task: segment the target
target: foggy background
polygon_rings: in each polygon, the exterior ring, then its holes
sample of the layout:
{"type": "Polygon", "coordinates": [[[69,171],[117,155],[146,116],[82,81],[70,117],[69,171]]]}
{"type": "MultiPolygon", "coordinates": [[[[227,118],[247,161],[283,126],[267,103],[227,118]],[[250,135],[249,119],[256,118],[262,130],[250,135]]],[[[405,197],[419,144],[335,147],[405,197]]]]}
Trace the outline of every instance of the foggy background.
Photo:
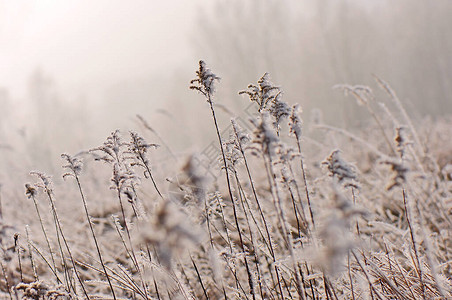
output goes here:
{"type": "MultiPolygon", "coordinates": [[[[0,181],[9,176],[11,170],[27,172],[33,168],[53,172],[60,163],[59,155],[64,152],[74,153],[97,146],[116,128],[143,130],[136,118],[137,113],[143,116],[153,128],[178,153],[201,149],[214,133],[205,100],[188,89],[189,81],[194,77],[199,59],[204,59],[213,72],[222,78],[215,101],[228,108],[218,113],[224,127],[233,113],[239,115],[250,102],[236,93],[257,80],[268,71],[274,83],[283,89],[285,102],[302,104],[305,119],[309,119],[311,109],[321,108],[326,123],[348,128],[365,124],[367,117],[351,98],[332,88],[335,84],[369,85],[379,97],[386,97],[376,86],[372,73],[387,81],[397,93],[411,115],[418,118],[452,113],[452,2],[445,0],[428,1],[416,0],[385,1],[317,0],[183,1],[135,1],[101,0],[96,1],[0,0],[0,181]]],[[[160,142],[149,135],[150,142],[160,142]]]]}

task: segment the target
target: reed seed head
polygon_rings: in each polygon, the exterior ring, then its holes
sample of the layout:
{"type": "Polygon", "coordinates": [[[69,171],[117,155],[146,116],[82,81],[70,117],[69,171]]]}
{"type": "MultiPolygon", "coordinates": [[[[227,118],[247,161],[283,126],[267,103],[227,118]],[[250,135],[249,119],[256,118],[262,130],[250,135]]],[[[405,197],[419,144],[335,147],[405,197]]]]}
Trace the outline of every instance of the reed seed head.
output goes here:
{"type": "Polygon", "coordinates": [[[51,176],[47,176],[45,173],[37,171],[33,171],[29,174],[39,177],[37,178],[40,179],[41,183],[36,184],[37,187],[42,188],[43,188],[46,193],[52,193],[53,191],[53,184],[51,178],[51,176]]]}
{"type": "Polygon", "coordinates": [[[74,156],[71,156],[67,154],[61,154],[61,157],[67,161],[67,165],[64,165],[63,168],[71,171],[64,174],[63,173],[63,178],[65,178],[68,176],[76,177],[80,176],[82,169],[83,165],[82,160],[74,156]]]}
{"type": "Polygon", "coordinates": [[[340,150],[335,150],[330,154],[322,164],[326,165],[329,171],[331,176],[337,178],[340,183],[346,180],[357,180],[357,176],[353,166],[348,163],[342,159],[341,152],[340,150]]]}
{"type": "Polygon", "coordinates": [[[34,188],[31,184],[27,183],[26,185],[25,183],[25,187],[26,191],[25,194],[27,195],[28,199],[35,197],[37,192],[35,186],[34,188]]]}
{"type": "Polygon", "coordinates": [[[215,81],[219,81],[220,77],[216,76],[207,66],[203,60],[199,60],[199,68],[196,72],[197,78],[190,81],[190,88],[199,92],[205,96],[208,97],[212,96],[215,90],[215,81]]]}
{"type": "Polygon", "coordinates": [[[266,73],[258,80],[257,85],[251,84],[248,85],[247,90],[240,91],[238,95],[245,94],[249,96],[251,102],[255,102],[259,107],[259,112],[267,108],[267,104],[272,101],[279,97],[280,93],[280,88],[276,86],[270,81],[270,77],[269,73],[266,73]]]}
{"type": "Polygon", "coordinates": [[[295,104],[292,108],[290,116],[289,123],[290,133],[294,135],[295,135],[296,138],[300,138],[302,134],[302,126],[303,122],[300,116],[302,110],[299,104],[295,104]]]}

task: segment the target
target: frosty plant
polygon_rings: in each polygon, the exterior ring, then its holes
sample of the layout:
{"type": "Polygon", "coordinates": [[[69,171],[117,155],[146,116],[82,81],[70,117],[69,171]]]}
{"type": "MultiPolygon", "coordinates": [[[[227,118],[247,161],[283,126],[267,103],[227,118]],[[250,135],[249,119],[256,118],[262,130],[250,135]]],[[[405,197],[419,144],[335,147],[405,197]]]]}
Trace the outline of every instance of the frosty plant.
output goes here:
{"type": "MultiPolygon", "coordinates": [[[[196,72],[197,78],[192,80],[190,88],[203,94],[210,106],[213,119],[221,151],[224,166],[227,185],[229,194],[233,207],[235,222],[239,236],[242,251],[245,252],[245,249],[241,232],[237,216],[237,211],[234,197],[232,191],[225,152],[216,117],[212,100],[214,91],[214,82],[221,79],[212,72],[206,65],[205,61],[199,60],[199,70],[196,72]]],[[[245,253],[244,260],[248,276],[248,280],[250,292],[255,300],[253,279],[250,271],[245,253]]]]}
{"type": "MultiPolygon", "coordinates": [[[[54,220],[55,228],[59,246],[61,257],[65,271],[67,289],[70,290],[71,283],[69,271],[64,257],[63,248],[61,244],[60,237],[62,238],[65,248],[69,255],[73,268],[75,274],[79,282],[83,292],[87,299],[89,299],[88,293],[87,293],[84,282],[81,278],[78,270],[73,256],[66,238],[64,234],[58,214],[56,209],[55,202],[53,195],[53,190],[51,178],[42,172],[34,171],[29,174],[34,175],[40,179],[40,183],[36,184],[39,188],[43,189],[49,200],[54,220]]],[[[71,288],[74,289],[74,287],[71,288]]]]}
{"type": "Polygon", "coordinates": [[[302,130],[302,126],[303,122],[300,116],[301,112],[301,107],[297,104],[293,105],[291,114],[289,119],[289,123],[290,133],[294,135],[297,142],[297,146],[300,158],[300,165],[302,172],[303,181],[305,188],[305,192],[309,210],[312,226],[315,227],[314,217],[311,204],[310,195],[306,176],[306,172],[304,164],[304,160],[303,158],[301,144],[302,130]]]}
{"type": "MultiPolygon", "coordinates": [[[[125,242],[123,242],[126,251],[130,257],[134,266],[139,274],[143,285],[143,291],[139,291],[145,295],[146,295],[146,289],[145,284],[142,278],[142,272],[133,247],[132,238],[125,212],[122,195],[126,195],[129,200],[132,200],[136,196],[135,185],[138,181],[138,178],[131,168],[129,146],[133,152],[134,151],[141,154],[144,161],[144,149],[147,149],[143,142],[136,137],[135,141],[136,143],[131,146],[122,140],[119,130],[115,130],[107,139],[102,146],[89,150],[96,155],[96,160],[103,161],[112,165],[113,172],[111,180],[112,183],[110,188],[116,192],[120,207],[123,225],[125,229],[129,243],[129,247],[127,247],[125,242]]],[[[132,205],[136,217],[138,217],[133,201],[129,201],[132,205]]],[[[118,233],[122,239],[119,229],[118,233]]]]}
{"type": "Polygon", "coordinates": [[[32,199],[34,204],[39,221],[41,228],[42,231],[47,244],[48,249],[50,254],[52,265],[57,281],[57,283],[60,283],[61,281],[56,273],[56,265],[52,247],[51,246],[41,215],[36,198],[37,191],[36,188],[31,185],[31,184],[27,183],[26,185],[25,183],[26,193],[27,197],[32,199]]]}
{"type": "Polygon", "coordinates": [[[130,133],[131,138],[131,142],[129,144],[129,152],[135,156],[136,160],[132,164],[132,166],[136,165],[145,169],[145,176],[150,178],[158,195],[163,199],[163,196],[158,188],[151,171],[150,163],[147,157],[147,153],[148,149],[152,148],[156,148],[159,146],[156,144],[151,144],[147,143],[144,139],[135,132],[130,133]]]}
{"type": "Polygon", "coordinates": [[[239,94],[245,94],[249,96],[250,100],[258,105],[258,111],[260,112],[267,108],[268,103],[277,100],[281,94],[280,87],[274,86],[271,82],[269,73],[266,73],[258,80],[257,85],[253,84],[249,84],[246,90],[240,91],[239,94]]]}
{"type": "Polygon", "coordinates": [[[258,105],[258,112],[263,114],[263,111],[268,111],[272,116],[274,120],[273,124],[276,129],[277,136],[280,130],[279,126],[282,120],[290,116],[291,110],[290,106],[285,102],[281,100],[282,96],[282,92],[280,88],[276,86],[270,81],[270,77],[269,73],[266,73],[258,80],[257,85],[253,84],[249,84],[246,90],[240,91],[239,95],[245,94],[249,96],[250,100],[258,105]]]}
{"type": "Polygon", "coordinates": [[[86,200],[81,185],[79,177],[82,169],[82,162],[79,158],[71,156],[67,154],[62,154],[61,157],[66,160],[67,164],[62,167],[69,171],[63,175],[63,178],[69,177],[73,177],[76,181],[83,204],[84,209],[88,224],[93,238],[98,256],[102,267],[110,288],[113,298],[116,299],[116,296],[109,276],[102,256],[98,241],[96,237],[90,215],[89,214],[86,200]]]}
{"type": "MultiPolygon", "coordinates": [[[[240,119],[232,119],[230,130],[219,131],[215,87],[219,79],[202,60],[190,87],[201,94],[209,106],[218,140],[209,144],[220,146],[213,161],[221,164],[226,177],[208,181],[203,171],[212,171],[191,153],[187,155],[187,163],[177,167],[177,160],[160,160],[159,173],[166,173],[169,186],[161,184],[150,156],[163,154],[134,131],[122,138],[119,131],[114,131],[101,146],[90,151],[95,160],[106,162],[109,170],[90,168],[91,156],[86,157],[83,177],[81,157],[63,154],[65,173],[62,177],[74,179],[74,189],[60,181],[53,183],[44,173],[33,172],[39,183],[25,185],[28,199],[16,198],[9,181],[1,173],[3,202],[0,220],[0,299],[145,299],[249,299],[292,299],[315,300],[363,299],[382,300],[452,299],[452,246],[450,213],[452,209],[452,149],[450,120],[441,119],[434,122],[410,121],[396,96],[384,82],[378,81],[395,106],[378,102],[371,90],[364,86],[341,86],[342,90],[352,95],[375,114],[366,127],[349,129],[330,126],[315,119],[307,127],[324,131],[305,131],[300,106],[284,103],[282,90],[273,84],[268,73],[239,94],[249,96],[253,120],[248,133],[240,125],[240,119]],[[381,134],[395,132],[395,139],[388,141],[381,134]],[[49,199],[49,208],[45,210],[38,201],[49,199]],[[77,225],[63,230],[64,223],[77,225]],[[181,170],[175,178],[174,169],[181,170]]],[[[141,117],[141,124],[156,137],[169,154],[169,147],[141,117]]]]}

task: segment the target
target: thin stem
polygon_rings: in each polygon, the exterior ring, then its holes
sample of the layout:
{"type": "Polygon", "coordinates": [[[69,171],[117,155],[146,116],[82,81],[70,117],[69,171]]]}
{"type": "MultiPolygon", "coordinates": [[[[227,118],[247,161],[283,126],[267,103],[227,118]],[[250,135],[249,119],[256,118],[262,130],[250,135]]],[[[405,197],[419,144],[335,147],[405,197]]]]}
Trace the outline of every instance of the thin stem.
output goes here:
{"type": "Polygon", "coordinates": [[[21,252],[21,248],[19,244],[18,245],[19,234],[16,233],[14,236],[14,247],[18,257],[18,261],[19,267],[21,283],[22,282],[24,281],[23,278],[22,266],[20,252],[21,252]]]}
{"type": "Polygon", "coordinates": [[[138,264],[134,251],[133,247],[130,233],[125,215],[125,210],[123,204],[122,198],[121,196],[121,192],[119,187],[117,187],[117,195],[120,205],[121,212],[122,216],[122,220],[124,224],[124,229],[125,227],[126,232],[129,242],[131,258],[134,265],[138,271],[139,272],[140,272],[140,268],[139,268],[138,264]]]}
{"type": "MultiPolygon", "coordinates": [[[[278,268],[276,265],[276,256],[272,245],[272,241],[269,228],[259,200],[257,194],[253,179],[252,178],[250,170],[244,150],[239,139],[237,129],[233,126],[235,136],[239,146],[240,151],[244,160],[246,170],[256,204],[264,225],[268,240],[268,245],[264,238],[263,239],[270,251],[276,275],[281,297],[283,297],[282,289],[280,282],[280,276],[278,268]]],[[[272,275],[271,270],[270,273],[272,275]]]]}
{"type": "MultiPolygon", "coordinates": [[[[42,218],[39,210],[37,202],[34,195],[31,196],[31,197],[34,203],[35,208],[40,222],[41,228],[45,238],[47,245],[49,249],[50,254],[53,267],[53,269],[57,270],[56,269],[56,265],[53,253],[52,247],[51,247],[49,239],[46,232],[42,218]]],[[[57,277],[57,283],[60,283],[58,276],[57,277]]]]}
{"type": "Polygon", "coordinates": [[[313,214],[311,202],[310,198],[310,194],[307,182],[306,173],[304,165],[304,159],[303,161],[301,146],[300,138],[296,133],[296,137],[298,149],[300,156],[300,164],[302,172],[303,178],[303,182],[305,186],[306,199],[307,199],[310,216],[313,227],[315,229],[314,215],[313,214]]]}
{"type": "Polygon", "coordinates": [[[407,201],[406,193],[405,189],[402,189],[402,191],[404,206],[407,222],[409,228],[411,240],[415,256],[416,262],[415,268],[419,278],[422,294],[423,299],[425,300],[426,298],[425,291],[425,287],[423,279],[423,274],[422,269],[420,263],[418,251],[415,239],[414,231],[411,222],[410,218],[411,219],[408,208],[407,201]]]}
{"type": "MultiPolygon", "coordinates": [[[[62,282],[60,278],[59,279],[57,272],[56,274],[56,269],[53,269],[52,265],[49,262],[39,250],[33,243],[30,243],[30,245],[33,249],[44,261],[49,267],[50,269],[57,279],[58,282],[62,282]]],[[[68,292],[70,291],[68,290],[67,290],[68,292]]]]}
{"type": "Polygon", "coordinates": [[[231,256],[233,252],[232,243],[230,236],[229,230],[227,224],[225,217],[225,216],[222,203],[221,204],[220,198],[218,195],[214,195],[217,200],[219,209],[220,209],[220,216],[226,233],[227,241],[226,241],[229,247],[231,254],[231,256]]]}
{"type": "Polygon", "coordinates": [[[204,285],[200,274],[198,268],[191,255],[190,254],[190,258],[194,267],[196,273],[201,286],[204,294],[207,300],[209,297],[207,293],[207,291],[204,285]]]}
{"type": "Polygon", "coordinates": [[[297,227],[297,234],[300,241],[301,243],[301,227],[299,218],[298,214],[299,215],[298,209],[296,204],[294,194],[291,187],[289,182],[286,180],[284,180],[285,183],[289,191],[290,196],[292,201],[292,205],[295,219],[296,219],[297,227]]]}
{"type": "Polygon", "coordinates": [[[13,300],[11,292],[11,288],[9,283],[7,274],[4,266],[2,262],[0,260],[0,266],[1,264],[2,271],[5,281],[6,286],[10,299],[11,300],[13,300]]]}
{"type": "Polygon", "coordinates": [[[383,299],[375,289],[365,268],[361,263],[359,259],[352,249],[351,253],[353,254],[353,255],[356,261],[361,268],[361,269],[367,280],[370,288],[370,294],[372,299],[374,299],[374,292],[378,299],[383,300],[383,299]]]}
{"type": "Polygon", "coordinates": [[[33,273],[33,274],[35,281],[38,281],[39,279],[38,274],[37,276],[36,266],[34,262],[33,256],[32,253],[30,244],[31,244],[29,232],[29,228],[27,224],[26,229],[27,242],[29,251],[29,257],[33,273]]]}
{"type": "Polygon", "coordinates": [[[352,296],[352,300],[355,300],[355,296],[353,283],[353,279],[351,273],[350,259],[350,255],[348,252],[348,258],[347,256],[348,264],[348,274],[350,282],[350,288],[352,296]]]}
{"type": "Polygon", "coordinates": [[[113,298],[116,300],[116,296],[109,276],[106,269],[98,243],[93,227],[89,213],[86,201],[81,185],[79,178],[76,174],[74,174],[76,181],[82,200],[86,216],[90,229],[95,245],[99,258],[100,262],[102,266],[109,285],[112,293],[113,298]]]}
{"type": "MultiPolygon", "coordinates": [[[[233,205],[234,217],[236,224],[237,230],[239,234],[240,244],[241,242],[242,251],[245,252],[241,232],[238,221],[237,216],[232,190],[230,182],[229,173],[226,159],[224,151],[223,144],[216,117],[210,93],[207,93],[207,102],[209,103],[216,131],[222,155],[227,185],[230,198],[233,205]]],[[[253,298],[254,300],[255,298],[253,283],[252,278],[247,261],[245,253],[244,257],[246,268],[247,268],[249,288],[253,298]]]]}
{"type": "Polygon", "coordinates": [[[77,278],[80,283],[81,287],[86,298],[86,299],[90,300],[84,284],[77,269],[76,264],[71,251],[68,244],[63,232],[58,216],[52,195],[48,189],[46,189],[47,195],[54,215],[54,219],[56,224],[57,229],[57,233],[59,231],[69,255],[71,261],[74,269],[75,274],[77,278]]]}
{"type": "Polygon", "coordinates": [[[268,225],[264,214],[259,201],[253,179],[252,178],[250,170],[245,153],[240,141],[237,130],[236,129],[234,125],[233,127],[235,136],[236,136],[237,143],[243,159],[244,159],[244,162],[248,177],[251,187],[254,198],[259,212],[262,219],[267,236],[268,242],[264,240],[274,260],[275,260],[275,256],[270,233],[268,225]]]}
{"type": "MultiPolygon", "coordinates": [[[[296,270],[295,254],[293,250],[294,246],[291,234],[288,230],[287,226],[287,222],[282,205],[282,202],[278,186],[276,180],[276,174],[273,169],[273,163],[272,156],[271,152],[269,148],[270,145],[266,145],[264,148],[264,153],[268,158],[267,168],[269,172],[268,178],[274,201],[275,207],[278,213],[278,217],[283,231],[284,239],[286,241],[287,245],[290,255],[290,259],[293,267],[297,289],[300,298],[303,298],[300,279],[296,270]]],[[[264,158],[264,164],[266,161],[264,156],[264,158]]]]}
{"type": "MultiPolygon", "coordinates": [[[[352,197],[353,201],[353,205],[356,205],[356,203],[355,188],[353,187],[351,187],[352,197]]],[[[356,220],[356,230],[359,237],[360,235],[360,230],[358,222],[358,220],[356,220]]]]}
{"type": "Polygon", "coordinates": [[[151,171],[149,166],[148,165],[148,164],[143,156],[143,155],[140,151],[139,154],[140,159],[144,165],[149,176],[153,184],[155,189],[160,197],[161,198],[163,199],[163,197],[161,193],[158,188],[151,171]]]}
{"type": "Polygon", "coordinates": [[[252,228],[251,228],[247,212],[246,211],[244,203],[246,200],[246,196],[240,183],[236,170],[234,168],[234,173],[236,181],[239,191],[239,195],[241,202],[242,207],[245,217],[250,235],[251,244],[253,248],[253,254],[255,262],[258,279],[259,290],[261,295],[262,298],[263,296],[262,286],[261,279],[261,274],[259,266],[259,258],[257,253],[257,249],[253,235],[252,228]]]}

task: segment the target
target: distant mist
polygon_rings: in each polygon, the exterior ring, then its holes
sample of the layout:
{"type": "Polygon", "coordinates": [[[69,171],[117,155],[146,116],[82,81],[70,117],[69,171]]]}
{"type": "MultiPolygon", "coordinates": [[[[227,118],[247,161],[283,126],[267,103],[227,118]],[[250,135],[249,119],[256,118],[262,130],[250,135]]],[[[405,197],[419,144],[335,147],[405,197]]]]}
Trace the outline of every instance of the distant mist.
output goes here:
{"type": "Polygon", "coordinates": [[[352,119],[358,114],[352,99],[346,99],[339,91],[331,90],[335,84],[368,85],[378,94],[373,74],[388,82],[413,114],[421,116],[452,113],[452,36],[451,1],[428,2],[415,0],[395,1],[349,1],[345,0],[265,1],[218,1],[213,10],[199,16],[197,29],[194,35],[197,51],[225,78],[223,85],[232,104],[242,100],[233,93],[254,82],[265,72],[270,72],[275,83],[283,87],[286,101],[302,103],[306,113],[316,107],[323,109],[326,115],[348,125],[356,124],[352,119]]]}
{"type": "Polygon", "coordinates": [[[319,108],[327,122],[345,127],[358,126],[369,119],[353,98],[332,87],[338,84],[365,85],[372,89],[377,99],[388,99],[387,95],[376,84],[373,74],[389,83],[412,116],[442,115],[452,113],[452,35],[451,2],[443,0],[428,3],[420,0],[386,1],[307,0],[306,1],[213,1],[206,4],[178,1],[173,4],[157,4],[139,0],[135,7],[122,1],[81,2],[77,5],[51,5],[45,2],[18,1],[15,7],[0,0],[0,17],[1,61],[3,65],[0,84],[0,151],[22,151],[33,164],[51,165],[61,152],[78,151],[96,144],[115,129],[142,129],[135,115],[140,114],[163,136],[171,136],[168,142],[180,151],[186,151],[201,140],[205,142],[215,136],[202,120],[209,120],[204,101],[187,88],[200,59],[204,59],[221,79],[215,101],[224,108],[219,117],[221,125],[225,127],[232,115],[240,115],[250,103],[239,92],[268,72],[276,85],[281,86],[285,102],[302,104],[304,119],[309,120],[313,109],[319,108]]]}

